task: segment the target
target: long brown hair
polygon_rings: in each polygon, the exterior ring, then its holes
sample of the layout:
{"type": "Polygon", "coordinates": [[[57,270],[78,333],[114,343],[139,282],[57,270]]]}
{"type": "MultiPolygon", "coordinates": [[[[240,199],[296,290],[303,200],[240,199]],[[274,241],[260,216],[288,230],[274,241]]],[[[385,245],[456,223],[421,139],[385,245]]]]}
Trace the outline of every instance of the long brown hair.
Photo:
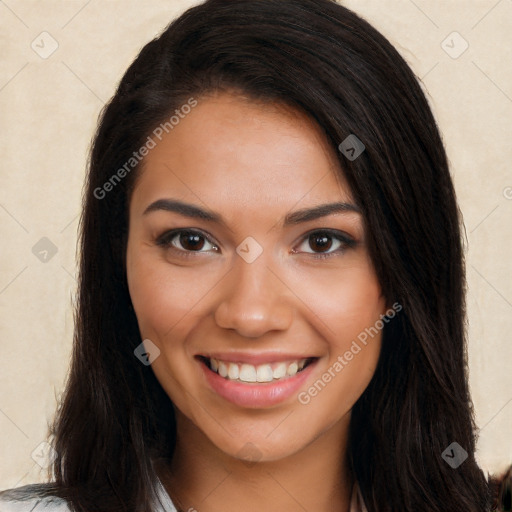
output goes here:
{"type": "Polygon", "coordinates": [[[403,305],[403,311],[385,327],[380,360],[372,381],[352,410],[349,449],[351,466],[369,511],[475,512],[489,509],[489,486],[475,459],[475,426],[468,388],[465,334],[465,277],[460,216],[443,146],[435,121],[417,79],[396,50],[379,32],[351,11],[329,0],[210,0],[185,12],[154,40],[145,46],[123,77],[113,98],[103,111],[91,153],[80,228],[80,273],[72,367],[65,394],[53,428],[57,457],[53,466],[53,492],[68,499],[76,511],[149,511],[154,489],[153,457],[172,456],[176,438],[173,406],[149,367],[142,365],[132,352],[142,342],[128,289],[124,264],[128,227],[128,204],[138,171],[136,166],[99,199],[99,191],[145,142],[154,129],[192,96],[199,99],[212,91],[235,89],[258,101],[286,103],[314,118],[334,149],[350,134],[356,134],[367,149],[353,161],[338,153],[343,172],[362,211],[368,235],[368,248],[385,296],[403,305]],[[447,463],[442,454],[455,442],[469,454],[456,469],[447,463]]]}

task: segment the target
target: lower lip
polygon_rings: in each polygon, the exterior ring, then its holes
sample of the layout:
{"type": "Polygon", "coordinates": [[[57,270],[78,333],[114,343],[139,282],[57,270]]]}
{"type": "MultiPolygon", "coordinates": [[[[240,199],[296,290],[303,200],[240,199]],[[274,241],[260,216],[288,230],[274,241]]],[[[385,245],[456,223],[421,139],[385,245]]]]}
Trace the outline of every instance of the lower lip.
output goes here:
{"type": "Polygon", "coordinates": [[[199,361],[207,381],[211,388],[219,395],[237,406],[249,408],[264,408],[276,405],[286,400],[300,389],[306,379],[308,378],[317,362],[316,359],[305,368],[294,376],[279,381],[266,383],[242,383],[224,378],[208,368],[204,362],[199,361]]]}

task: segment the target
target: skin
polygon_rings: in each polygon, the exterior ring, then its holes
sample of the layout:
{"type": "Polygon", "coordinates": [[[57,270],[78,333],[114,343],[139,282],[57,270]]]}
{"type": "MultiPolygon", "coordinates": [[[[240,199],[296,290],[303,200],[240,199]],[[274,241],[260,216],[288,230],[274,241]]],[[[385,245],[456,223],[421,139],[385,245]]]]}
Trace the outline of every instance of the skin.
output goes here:
{"type": "Polygon", "coordinates": [[[365,327],[373,326],[386,311],[386,304],[366,248],[363,218],[359,212],[340,212],[296,225],[282,226],[286,214],[321,204],[341,201],[354,204],[333,149],[327,143],[317,125],[302,114],[279,105],[259,104],[232,93],[220,93],[198,99],[198,105],[148,153],[131,198],[127,262],[129,289],[143,339],[150,339],[161,352],[152,364],[153,371],[175,406],[178,436],[175,454],[169,464],[158,464],[170,496],[185,509],[192,507],[202,512],[217,511],[348,510],[353,482],[345,460],[350,410],[369,383],[377,365],[381,342],[380,332],[306,405],[299,403],[296,394],[275,406],[258,408],[237,406],[216,394],[207,383],[195,355],[211,351],[286,352],[319,357],[301,392],[308,389],[347,351],[365,327]],[[160,199],[177,199],[221,214],[224,224],[159,210],[143,214],[150,203],[160,199]],[[175,228],[200,230],[214,241],[217,251],[206,240],[200,249],[185,251],[178,235],[171,246],[164,248],[155,242],[165,232],[175,228]],[[323,250],[308,240],[309,232],[328,228],[342,232],[357,241],[352,247],[331,238],[330,256],[322,260],[313,256],[323,250]],[[247,236],[253,237],[264,250],[252,263],[247,263],[235,250],[247,236]],[[251,453],[257,462],[242,460],[251,453]]]}

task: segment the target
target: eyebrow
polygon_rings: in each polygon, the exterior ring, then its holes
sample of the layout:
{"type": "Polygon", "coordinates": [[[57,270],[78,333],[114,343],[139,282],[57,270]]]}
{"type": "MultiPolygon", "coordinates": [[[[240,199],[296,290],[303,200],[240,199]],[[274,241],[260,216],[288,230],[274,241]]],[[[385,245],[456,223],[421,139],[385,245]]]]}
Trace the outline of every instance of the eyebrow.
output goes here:
{"type": "MultiPolygon", "coordinates": [[[[165,211],[174,212],[187,217],[200,219],[226,225],[221,215],[212,211],[182,201],[171,199],[159,199],[152,203],[144,210],[143,215],[156,211],[165,211]]],[[[350,212],[361,213],[360,209],[356,205],[345,202],[335,202],[315,206],[310,208],[302,209],[287,214],[284,219],[283,226],[295,225],[313,220],[337,213],[343,213],[350,212]]]]}

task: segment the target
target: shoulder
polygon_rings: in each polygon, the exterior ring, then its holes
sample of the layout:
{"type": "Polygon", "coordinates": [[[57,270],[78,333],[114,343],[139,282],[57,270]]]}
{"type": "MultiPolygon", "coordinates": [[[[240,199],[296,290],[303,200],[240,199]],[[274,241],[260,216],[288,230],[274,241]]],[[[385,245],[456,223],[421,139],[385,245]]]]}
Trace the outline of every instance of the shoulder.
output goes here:
{"type": "Polygon", "coordinates": [[[64,499],[47,495],[47,487],[43,484],[32,484],[21,487],[0,491],[0,512],[72,512],[64,499]]]}
{"type": "MultiPolygon", "coordinates": [[[[21,487],[0,491],[0,512],[73,512],[65,499],[52,495],[52,487],[48,484],[31,484],[21,487]]],[[[176,512],[176,509],[171,499],[160,480],[156,477],[157,489],[157,497],[154,507],[155,512],[176,512]]]]}

